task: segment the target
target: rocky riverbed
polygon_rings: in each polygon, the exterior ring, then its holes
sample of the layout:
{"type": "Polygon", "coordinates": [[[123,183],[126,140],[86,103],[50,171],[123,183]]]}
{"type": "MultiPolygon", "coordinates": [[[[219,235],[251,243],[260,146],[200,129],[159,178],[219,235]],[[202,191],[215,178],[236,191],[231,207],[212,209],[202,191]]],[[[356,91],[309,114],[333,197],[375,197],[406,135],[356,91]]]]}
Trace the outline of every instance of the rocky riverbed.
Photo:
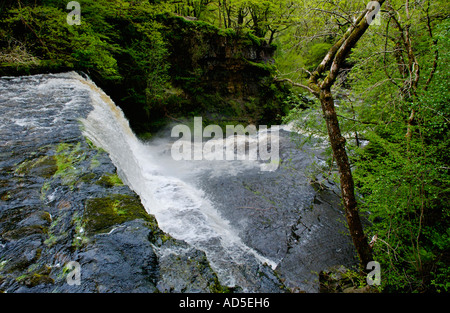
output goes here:
{"type": "Polygon", "coordinates": [[[313,172],[313,168],[324,162],[317,156],[324,152],[320,149],[305,145],[299,148],[302,137],[296,133],[280,130],[279,143],[281,164],[277,171],[265,172],[250,170],[243,171],[238,175],[226,175],[214,176],[200,175],[199,184],[211,198],[221,214],[235,226],[240,236],[246,244],[276,263],[276,273],[283,278],[285,285],[295,291],[317,292],[319,288],[318,272],[336,265],[350,266],[355,264],[354,249],[345,224],[345,218],[341,209],[338,187],[326,179],[319,179],[313,172]]]}
{"type": "Polygon", "coordinates": [[[187,238],[176,238],[169,232],[162,231],[157,220],[142,203],[142,199],[122,179],[109,153],[97,147],[83,135],[84,125],[79,121],[86,119],[93,110],[92,98],[101,97],[84,78],[74,73],[0,78],[0,291],[7,292],[209,292],[238,291],[255,292],[318,291],[318,272],[331,266],[355,264],[354,253],[335,191],[336,187],[328,182],[318,185],[313,185],[305,170],[321,160],[315,156],[320,152],[306,146],[300,151],[291,137],[293,133],[282,131],[280,136],[281,166],[276,172],[263,172],[250,168],[240,170],[238,174],[212,175],[207,171],[193,173],[190,183],[202,192],[247,248],[253,250],[260,258],[251,257],[243,263],[227,261],[230,256],[224,255],[222,261],[216,259],[222,252],[218,250],[212,264],[208,256],[214,254],[214,243],[223,244],[226,238],[211,239],[204,247],[187,238]],[[77,262],[80,269],[80,284],[68,284],[74,269],[65,267],[70,262],[77,262]],[[227,268],[227,274],[235,277],[233,286],[225,286],[223,275],[218,275],[222,265],[227,268]],[[263,258],[272,261],[267,264],[260,262],[263,258]]]}
{"type": "Polygon", "coordinates": [[[223,290],[216,276],[211,269],[204,253],[161,231],[154,217],[145,211],[138,196],[122,183],[107,153],[95,147],[83,136],[79,119],[87,116],[92,109],[90,91],[81,84],[78,77],[72,73],[0,79],[0,266],[0,291],[5,292],[210,292],[223,290]],[[81,270],[80,285],[68,285],[67,278],[73,269],[64,266],[73,261],[78,262],[81,270]]]}

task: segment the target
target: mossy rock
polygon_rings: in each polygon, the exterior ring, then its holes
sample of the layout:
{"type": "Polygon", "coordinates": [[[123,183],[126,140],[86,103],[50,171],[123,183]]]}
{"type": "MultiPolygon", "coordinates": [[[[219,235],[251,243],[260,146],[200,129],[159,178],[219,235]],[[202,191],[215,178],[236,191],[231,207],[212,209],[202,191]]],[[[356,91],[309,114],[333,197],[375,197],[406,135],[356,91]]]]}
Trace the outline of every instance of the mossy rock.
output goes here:
{"type": "Polygon", "coordinates": [[[47,234],[48,230],[47,228],[40,225],[30,225],[32,226],[27,226],[20,228],[11,230],[1,234],[1,237],[6,240],[16,240],[29,236],[37,234],[47,234]]]}
{"type": "Polygon", "coordinates": [[[79,182],[86,183],[90,183],[95,179],[96,179],[97,176],[93,173],[85,173],[87,174],[82,174],[82,175],[79,180],[79,182]]]}
{"type": "Polygon", "coordinates": [[[55,283],[54,279],[50,277],[51,269],[51,268],[45,266],[36,272],[31,272],[23,275],[16,278],[16,281],[21,284],[25,285],[28,287],[34,287],[38,285],[45,284],[53,284],[55,283]]]}
{"type": "Polygon", "coordinates": [[[46,275],[36,274],[36,273],[26,278],[24,282],[28,287],[33,287],[42,284],[54,284],[54,279],[46,275]]]}
{"type": "Polygon", "coordinates": [[[83,225],[88,234],[102,233],[107,232],[114,227],[128,221],[136,219],[142,219],[152,224],[156,224],[156,220],[146,212],[138,197],[134,196],[119,194],[115,194],[108,197],[88,199],[86,202],[83,217],[83,225]]]}
{"type": "Polygon", "coordinates": [[[35,176],[39,176],[45,178],[50,178],[56,173],[58,169],[56,159],[54,156],[45,156],[35,159],[31,160],[27,160],[23,162],[18,166],[15,173],[22,176],[26,175],[35,176]]]}
{"type": "Polygon", "coordinates": [[[12,192],[8,191],[5,192],[1,194],[0,195],[0,199],[1,201],[5,201],[5,202],[10,200],[12,197],[12,192]]]}
{"type": "Polygon", "coordinates": [[[117,174],[109,174],[109,173],[101,176],[99,180],[95,183],[97,184],[108,188],[116,186],[122,186],[123,184],[122,180],[121,180],[117,174]]]}
{"type": "Polygon", "coordinates": [[[321,271],[319,274],[320,293],[377,293],[378,289],[374,286],[368,286],[366,283],[366,278],[365,274],[354,270],[349,269],[343,266],[335,266],[327,270],[321,271]]]}
{"type": "Polygon", "coordinates": [[[0,267],[3,272],[6,273],[24,272],[25,271],[38,262],[42,255],[42,248],[31,248],[23,250],[24,253],[19,254],[13,258],[3,260],[0,267]]]}

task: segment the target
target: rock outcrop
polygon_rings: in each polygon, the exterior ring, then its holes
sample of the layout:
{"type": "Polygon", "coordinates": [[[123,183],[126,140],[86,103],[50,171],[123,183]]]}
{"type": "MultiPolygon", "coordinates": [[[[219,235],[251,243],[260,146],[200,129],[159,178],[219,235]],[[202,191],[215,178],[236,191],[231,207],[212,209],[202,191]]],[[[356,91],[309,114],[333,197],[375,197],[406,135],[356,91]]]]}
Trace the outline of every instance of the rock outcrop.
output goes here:
{"type": "Polygon", "coordinates": [[[276,47],[267,43],[264,39],[258,38],[251,33],[241,32],[229,29],[221,30],[209,24],[198,21],[189,21],[181,17],[171,16],[166,16],[160,20],[166,27],[163,32],[168,44],[171,82],[174,88],[171,92],[178,95],[177,108],[172,108],[166,104],[165,108],[169,113],[176,114],[177,110],[181,112],[187,108],[194,112],[196,108],[202,108],[202,114],[205,118],[209,117],[212,121],[224,119],[260,124],[274,122],[276,116],[283,112],[283,104],[276,98],[284,93],[284,86],[274,82],[273,76],[276,70],[273,57],[276,47]]]}
{"type": "Polygon", "coordinates": [[[73,73],[46,75],[0,79],[0,286],[0,291],[5,292],[211,292],[223,289],[203,252],[193,248],[161,231],[154,217],[148,214],[143,207],[138,196],[121,181],[107,153],[95,147],[84,137],[78,120],[87,116],[92,109],[89,89],[80,82],[81,77],[73,73]],[[78,263],[80,271],[80,284],[67,284],[76,269],[65,265],[78,263]]]}

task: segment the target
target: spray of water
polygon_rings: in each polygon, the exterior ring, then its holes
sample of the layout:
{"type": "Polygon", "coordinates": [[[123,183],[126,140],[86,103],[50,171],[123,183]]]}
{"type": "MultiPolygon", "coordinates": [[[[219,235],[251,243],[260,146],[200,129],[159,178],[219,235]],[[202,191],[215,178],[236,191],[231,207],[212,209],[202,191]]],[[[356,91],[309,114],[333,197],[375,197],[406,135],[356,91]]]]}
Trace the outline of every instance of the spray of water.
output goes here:
{"type": "Polygon", "coordinates": [[[79,87],[88,89],[94,109],[87,118],[82,120],[85,136],[91,140],[95,145],[107,151],[118,170],[119,175],[140,197],[142,202],[148,213],[155,216],[161,229],[177,239],[183,240],[195,247],[204,251],[222,283],[231,286],[235,284],[235,272],[234,267],[250,262],[257,262],[266,263],[275,269],[276,263],[262,256],[244,244],[228,221],[224,219],[200,189],[195,186],[190,179],[200,171],[208,171],[217,175],[228,173],[237,173],[243,169],[251,167],[259,167],[258,162],[242,162],[174,161],[170,154],[170,139],[160,139],[153,142],[143,143],[134,135],[127,120],[122,112],[105,93],[92,82],[83,78],[77,74],[73,73],[73,79],[77,81],[79,87]]]}

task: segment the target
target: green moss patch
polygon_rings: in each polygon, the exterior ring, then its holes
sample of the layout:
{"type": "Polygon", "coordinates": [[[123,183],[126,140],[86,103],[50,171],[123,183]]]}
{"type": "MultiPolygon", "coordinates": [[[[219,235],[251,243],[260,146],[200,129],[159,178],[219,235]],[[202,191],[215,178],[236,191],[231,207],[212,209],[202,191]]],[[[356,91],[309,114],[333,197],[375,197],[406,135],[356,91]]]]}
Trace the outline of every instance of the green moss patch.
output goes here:
{"type": "Polygon", "coordinates": [[[21,176],[29,175],[34,176],[34,175],[39,176],[46,178],[52,177],[58,170],[55,157],[51,156],[44,156],[37,159],[27,160],[19,164],[14,172],[18,175],[21,176]]]}
{"type": "Polygon", "coordinates": [[[48,230],[47,228],[39,225],[33,225],[31,226],[27,226],[20,228],[11,230],[1,234],[4,239],[9,240],[15,240],[36,234],[47,234],[48,230]]]}
{"type": "Polygon", "coordinates": [[[95,183],[97,184],[106,187],[120,186],[124,185],[122,181],[117,174],[109,174],[109,173],[101,176],[101,178],[95,183]]]}
{"type": "Polygon", "coordinates": [[[57,170],[55,176],[61,177],[63,184],[68,185],[72,188],[77,181],[80,173],[76,166],[86,158],[86,155],[81,147],[81,143],[78,143],[76,146],[71,144],[63,143],[57,146],[56,153],[57,151],[56,157],[55,155],[56,160],[57,170]]]}
{"type": "Polygon", "coordinates": [[[156,220],[146,212],[138,198],[133,196],[119,194],[115,194],[108,197],[88,199],[85,204],[85,208],[83,218],[83,224],[85,229],[88,234],[93,234],[107,232],[116,225],[135,219],[142,219],[156,225],[156,220]]]}
{"type": "Polygon", "coordinates": [[[42,284],[53,284],[55,283],[54,279],[50,277],[51,269],[50,267],[46,266],[45,266],[41,268],[36,271],[30,270],[35,266],[31,265],[29,269],[29,272],[23,275],[17,277],[16,280],[19,283],[27,286],[28,287],[33,287],[42,284]]]}

